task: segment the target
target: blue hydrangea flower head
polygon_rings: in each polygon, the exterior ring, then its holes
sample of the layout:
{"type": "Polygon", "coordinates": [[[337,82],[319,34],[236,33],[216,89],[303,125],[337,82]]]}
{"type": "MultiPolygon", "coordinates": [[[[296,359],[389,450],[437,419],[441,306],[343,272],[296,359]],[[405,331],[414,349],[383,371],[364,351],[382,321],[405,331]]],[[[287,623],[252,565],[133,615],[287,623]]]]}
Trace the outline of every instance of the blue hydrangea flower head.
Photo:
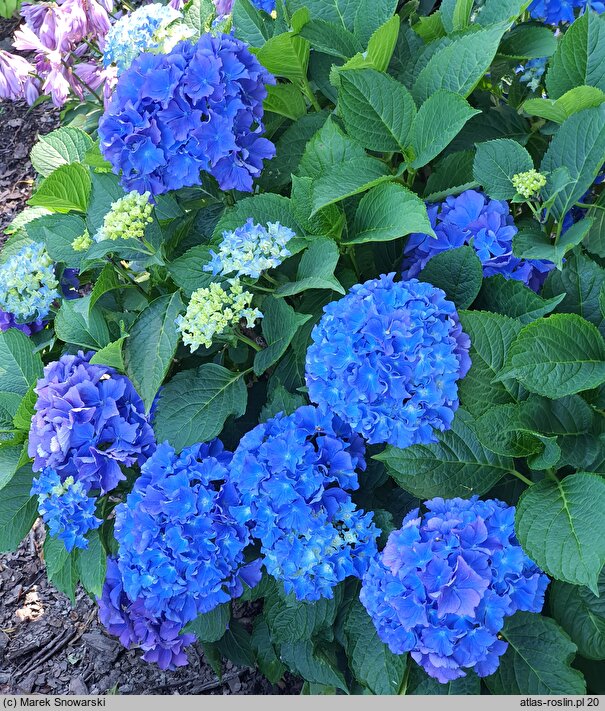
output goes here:
{"type": "Polygon", "coordinates": [[[211,262],[203,267],[204,271],[210,271],[215,275],[220,274],[224,275],[247,276],[257,280],[262,272],[279,266],[291,253],[287,248],[288,242],[296,236],[293,231],[279,223],[268,223],[267,227],[255,223],[250,217],[243,226],[231,231],[224,231],[218,252],[210,251],[212,258],[211,262]]]}
{"type": "Polygon", "coordinates": [[[274,157],[275,147],[263,134],[263,102],[267,95],[266,85],[276,81],[250,52],[244,43],[232,36],[204,34],[197,43],[181,42],[171,52],[161,55],[143,53],[121,75],[109,105],[99,124],[100,147],[104,156],[111,164],[115,173],[121,173],[121,181],[126,190],[148,191],[153,195],[201,183],[200,172],[211,173],[223,190],[252,191],[253,180],[260,175],[264,160],[274,157]]]}
{"type": "Polygon", "coordinates": [[[605,3],[595,0],[533,0],[528,9],[533,19],[542,20],[552,25],[560,25],[564,23],[572,23],[576,17],[576,10],[585,11],[589,9],[599,13],[605,12],[605,3]]]}
{"type": "Polygon", "coordinates": [[[515,508],[497,500],[480,501],[476,496],[469,500],[436,498],[425,503],[427,512],[421,516],[417,508],[407,515],[401,528],[390,535],[385,549],[371,563],[362,583],[360,598],[373,621],[380,638],[396,654],[410,653],[429,675],[444,683],[466,675],[466,670],[472,669],[481,677],[494,673],[508,644],[498,637],[506,618],[519,610],[538,613],[542,610],[548,578],[525,554],[517,541],[514,530],[515,508]]]}
{"type": "MultiPolygon", "coordinates": [[[[219,17],[230,14],[233,8],[234,0],[213,0],[219,17]]],[[[253,6],[258,10],[262,10],[268,14],[272,14],[276,8],[276,4],[275,0],[251,0],[253,6]]]]}
{"type": "Polygon", "coordinates": [[[536,91],[539,87],[546,70],[548,59],[544,57],[542,58],[533,58],[520,65],[515,69],[515,73],[519,75],[520,82],[527,84],[532,91],[536,91]]]}
{"type": "Polygon", "coordinates": [[[357,472],[365,469],[363,440],[341,421],[323,414],[314,406],[302,406],[288,417],[281,414],[256,427],[244,436],[235,452],[231,466],[231,480],[240,492],[242,503],[233,510],[237,520],[250,526],[254,537],[260,541],[265,567],[270,574],[283,583],[287,593],[294,593],[299,600],[315,600],[333,597],[333,587],[350,575],[360,577],[376,550],[376,539],[379,533],[372,521],[372,514],[356,509],[348,492],[358,488],[357,472]]]}
{"type": "Polygon", "coordinates": [[[96,499],[89,496],[81,481],[74,481],[73,477],[68,477],[63,481],[54,469],[48,467],[43,469],[38,479],[34,478],[31,495],[38,495],[38,510],[44,521],[48,526],[51,535],[63,541],[66,549],[69,553],[75,548],[86,549],[89,541],[84,537],[89,531],[98,528],[103,522],[95,516],[96,499]]]}
{"type": "Polygon", "coordinates": [[[43,377],[39,380],[35,389],[37,399],[29,437],[28,455],[34,458],[34,472],[52,466],[64,482],[69,475],[82,484],[85,491],[98,490],[103,494],[115,488],[120,480],[126,479],[120,465],[130,467],[136,463],[142,464],[155,450],[154,434],[146,416],[144,404],[129,379],[107,366],[89,364],[93,351],[86,354],[80,352],[76,355],[65,355],[45,367],[43,377]]]}
{"type": "Polygon", "coordinates": [[[111,635],[118,637],[122,645],[128,649],[135,646],[144,650],[143,659],[148,662],[157,664],[163,670],[173,670],[189,663],[184,649],[195,641],[195,635],[188,633],[181,633],[181,625],[162,616],[155,617],[146,610],[143,599],[130,600],[125,592],[119,568],[116,560],[108,557],[106,578],[101,597],[97,599],[99,607],[99,619],[111,635]]]}
{"type": "Polygon", "coordinates": [[[111,27],[105,39],[103,58],[103,64],[106,68],[115,63],[119,75],[131,65],[135,58],[143,52],[149,52],[170,51],[177,42],[192,36],[193,32],[183,23],[177,22],[183,18],[181,12],[169,6],[158,3],[152,3],[138,8],[132,12],[122,17],[111,27]]]}
{"type": "Polygon", "coordinates": [[[206,613],[243,592],[242,580],[252,587],[260,577],[260,561],[249,565],[244,564],[244,550],[251,539],[248,528],[234,520],[230,510],[241,503],[236,489],[229,481],[229,466],[232,456],[218,439],[208,444],[198,444],[186,449],[179,456],[167,443],[159,445],[153,456],[142,466],[141,473],[126,501],[116,508],[115,536],[119,544],[118,561],[125,592],[131,600],[142,600],[146,611],[152,615],[181,624],[179,629],[202,613],[206,613]]]}
{"type": "Polygon", "coordinates": [[[554,267],[553,263],[542,260],[523,260],[513,256],[513,238],[518,231],[506,201],[491,200],[483,192],[468,190],[457,196],[450,196],[442,203],[428,206],[428,214],[437,238],[418,233],[410,235],[405,247],[402,268],[403,279],[417,276],[433,256],[442,252],[465,245],[472,245],[482,263],[484,276],[502,275],[506,278],[519,280],[536,291],[541,287],[547,275],[554,267]]]}
{"type": "Polygon", "coordinates": [[[274,12],[276,8],[276,4],[275,0],[252,0],[253,5],[258,9],[262,10],[268,14],[270,14],[274,12]]]}
{"type": "Polygon", "coordinates": [[[23,332],[25,335],[30,336],[44,329],[46,322],[42,319],[37,319],[29,323],[21,324],[23,323],[18,323],[13,314],[4,311],[0,308],[0,332],[6,331],[11,328],[14,328],[23,332]]]}
{"type": "Polygon", "coordinates": [[[44,246],[37,243],[28,243],[0,266],[0,309],[11,315],[16,323],[26,324],[44,319],[49,313],[53,303],[59,296],[59,285],[55,275],[53,263],[44,246]]]}
{"type": "Polygon", "coordinates": [[[387,442],[401,448],[435,441],[434,431],[449,429],[459,403],[457,383],[470,369],[469,338],[462,330],[454,304],[447,300],[443,291],[413,278],[403,282],[394,282],[394,273],[353,287],[345,297],[326,306],[321,321],[314,327],[306,359],[306,380],[310,398],[322,411],[335,413],[372,444],[387,442]]]}

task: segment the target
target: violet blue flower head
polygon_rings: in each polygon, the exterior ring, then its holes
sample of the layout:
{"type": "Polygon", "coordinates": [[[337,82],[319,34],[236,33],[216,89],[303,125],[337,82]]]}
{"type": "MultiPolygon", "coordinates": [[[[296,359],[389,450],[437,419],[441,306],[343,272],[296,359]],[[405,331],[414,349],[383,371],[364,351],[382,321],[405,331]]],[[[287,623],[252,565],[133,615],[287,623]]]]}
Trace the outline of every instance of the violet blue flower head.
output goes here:
{"type": "Polygon", "coordinates": [[[552,25],[559,25],[565,23],[573,23],[576,17],[576,10],[583,12],[589,9],[598,13],[605,12],[605,3],[597,0],[533,0],[527,9],[534,19],[542,20],[552,25]]]}
{"type": "Polygon", "coordinates": [[[323,412],[336,414],[372,444],[388,443],[401,448],[435,441],[435,430],[443,431],[449,428],[459,404],[457,381],[465,376],[470,367],[469,338],[462,330],[454,304],[446,299],[443,291],[416,279],[394,282],[394,273],[353,287],[345,297],[326,306],[323,316],[312,332],[312,343],[306,356],[306,380],[310,398],[323,412]]]}
{"type": "Polygon", "coordinates": [[[310,601],[333,597],[333,588],[348,576],[360,577],[365,571],[369,561],[376,551],[376,539],[379,533],[372,521],[372,514],[356,509],[348,492],[358,488],[357,472],[365,469],[363,440],[337,418],[322,414],[314,406],[303,406],[289,416],[280,414],[255,428],[244,436],[234,454],[230,469],[232,481],[241,493],[242,505],[233,509],[237,521],[250,525],[253,537],[260,541],[265,567],[270,574],[283,583],[287,593],[294,593],[297,599],[310,601]]]}
{"type": "Polygon", "coordinates": [[[119,568],[115,559],[107,558],[107,573],[101,597],[97,599],[99,607],[99,617],[102,623],[110,634],[119,638],[122,645],[127,648],[139,647],[144,651],[143,658],[146,662],[155,663],[163,670],[173,670],[189,663],[184,649],[195,641],[195,635],[188,633],[181,633],[181,624],[170,620],[161,615],[157,617],[146,611],[143,599],[130,600],[124,590],[123,583],[119,568]]]}
{"type": "Polygon", "coordinates": [[[469,244],[473,247],[483,266],[483,273],[486,277],[501,274],[506,278],[519,280],[536,291],[541,287],[547,275],[554,267],[553,263],[542,260],[524,260],[513,256],[513,237],[518,232],[506,201],[492,200],[480,191],[468,190],[457,196],[451,196],[441,203],[428,206],[428,214],[437,238],[418,233],[410,235],[405,248],[402,266],[402,275],[404,279],[417,276],[433,256],[442,252],[469,244]]]}
{"type": "Polygon", "coordinates": [[[57,471],[62,481],[71,476],[83,485],[85,491],[98,490],[103,494],[115,488],[125,477],[120,467],[143,463],[155,450],[154,434],[146,416],[144,404],[129,379],[107,366],[89,364],[93,352],[64,355],[58,361],[48,364],[35,389],[37,399],[30,431],[28,453],[34,460],[34,472],[50,466],[57,471]]]}
{"type": "Polygon", "coordinates": [[[249,565],[244,563],[244,550],[251,540],[248,528],[234,520],[230,509],[241,504],[237,490],[229,480],[228,469],[232,456],[218,439],[206,444],[198,444],[186,449],[179,455],[166,443],[159,445],[153,456],[142,466],[141,473],[126,501],[116,508],[115,536],[119,544],[118,561],[125,592],[131,600],[141,600],[148,614],[180,624],[181,628],[200,614],[208,612],[243,592],[242,579],[251,587],[260,580],[260,561],[249,565]]]}
{"type": "Polygon", "coordinates": [[[79,270],[75,268],[65,268],[62,273],[60,280],[60,286],[63,298],[69,300],[73,300],[80,297],[79,290],[80,286],[79,275],[79,270]]]}
{"type": "Polygon", "coordinates": [[[34,321],[27,323],[18,323],[15,318],[14,314],[4,311],[0,308],[0,332],[4,332],[11,328],[17,329],[23,332],[25,335],[30,336],[43,330],[46,324],[46,322],[42,319],[37,319],[34,321]]]}
{"type": "Polygon", "coordinates": [[[166,55],[141,54],[121,76],[111,100],[99,124],[100,149],[116,173],[121,173],[121,184],[128,190],[148,191],[153,195],[201,183],[200,173],[204,171],[213,175],[222,190],[234,189],[251,192],[254,178],[260,175],[264,160],[273,157],[276,148],[263,135],[263,101],[267,95],[266,85],[276,81],[249,51],[244,43],[231,36],[204,34],[196,44],[182,42],[166,55]]]}
{"type": "Polygon", "coordinates": [[[54,469],[48,467],[43,469],[38,479],[34,478],[31,492],[31,496],[38,495],[38,511],[49,528],[50,534],[63,542],[67,551],[71,552],[74,548],[86,549],[89,541],[84,537],[89,531],[98,528],[103,521],[95,516],[96,499],[88,495],[81,481],[75,481],[71,476],[62,481],[59,475],[54,469]]]}
{"type": "Polygon", "coordinates": [[[514,530],[515,508],[497,500],[480,501],[476,496],[469,500],[436,498],[425,503],[428,512],[420,516],[417,508],[407,515],[401,528],[390,535],[385,549],[371,563],[362,583],[360,599],[374,623],[379,637],[395,655],[410,652],[415,661],[442,684],[466,675],[466,670],[473,669],[481,678],[494,673],[508,645],[498,637],[505,618],[520,610],[539,613],[542,609],[548,578],[525,554],[517,541],[514,530]]]}
{"type": "MultiPolygon", "coordinates": [[[[217,15],[222,16],[230,14],[233,8],[234,0],[213,0],[217,13],[217,15]]],[[[275,0],[251,0],[252,4],[256,9],[265,11],[268,15],[276,10],[276,4],[275,0]]]]}

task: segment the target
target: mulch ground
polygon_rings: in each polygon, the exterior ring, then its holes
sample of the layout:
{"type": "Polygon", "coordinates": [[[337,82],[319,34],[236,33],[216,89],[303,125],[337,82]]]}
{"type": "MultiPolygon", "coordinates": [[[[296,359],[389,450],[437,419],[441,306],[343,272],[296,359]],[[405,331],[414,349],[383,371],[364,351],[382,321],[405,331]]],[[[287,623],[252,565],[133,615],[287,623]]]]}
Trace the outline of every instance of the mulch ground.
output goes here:
{"type": "MultiPolygon", "coordinates": [[[[226,662],[221,680],[205,662],[201,648],[196,644],[188,649],[189,665],[174,672],[163,672],[156,666],[142,661],[139,650],[127,650],[106,634],[97,617],[97,606],[82,589],[78,590],[75,606],[61,593],[48,583],[41,554],[44,532],[43,526],[38,524],[16,552],[0,556],[0,694],[207,694],[220,695],[279,694],[298,693],[299,684],[288,682],[273,686],[252,669],[238,667],[226,662]]],[[[251,620],[241,616],[239,621],[247,625],[251,620]]]]}

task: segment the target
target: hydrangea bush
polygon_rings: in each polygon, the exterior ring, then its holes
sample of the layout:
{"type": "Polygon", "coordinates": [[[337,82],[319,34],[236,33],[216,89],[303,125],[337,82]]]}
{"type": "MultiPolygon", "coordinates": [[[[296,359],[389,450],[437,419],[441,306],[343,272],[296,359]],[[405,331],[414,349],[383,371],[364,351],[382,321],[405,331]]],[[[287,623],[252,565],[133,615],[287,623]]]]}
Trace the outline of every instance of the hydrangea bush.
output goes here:
{"type": "Polygon", "coordinates": [[[0,551],[15,549],[39,518],[46,529],[44,553],[50,580],[74,601],[78,584],[96,601],[106,633],[167,671],[193,662],[192,644],[220,674],[225,661],[256,668],[274,684],[285,678],[304,694],[595,694],[603,690],[605,561],[605,81],[605,3],[574,0],[376,1],[339,3],[323,0],[174,0],[131,10],[104,0],[22,6],[15,47],[27,56],[0,51],[0,97],[32,103],[44,95],[63,107],[61,128],[40,139],[30,158],[39,175],[28,208],[10,224],[0,259],[0,551]]]}

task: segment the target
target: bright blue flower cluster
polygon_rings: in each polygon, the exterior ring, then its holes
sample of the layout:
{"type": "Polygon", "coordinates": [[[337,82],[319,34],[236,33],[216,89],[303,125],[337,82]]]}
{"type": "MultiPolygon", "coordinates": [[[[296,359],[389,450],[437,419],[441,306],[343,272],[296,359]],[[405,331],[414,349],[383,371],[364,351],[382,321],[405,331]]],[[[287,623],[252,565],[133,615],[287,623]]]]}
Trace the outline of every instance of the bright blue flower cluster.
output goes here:
{"type": "Polygon", "coordinates": [[[473,247],[482,263],[484,277],[500,274],[506,278],[519,280],[536,291],[541,287],[547,275],[554,267],[553,263],[541,260],[523,260],[513,256],[513,237],[518,231],[514,223],[508,204],[504,201],[491,200],[482,192],[467,190],[460,195],[447,197],[444,202],[428,206],[428,214],[437,238],[418,233],[410,235],[405,248],[402,269],[403,278],[416,277],[432,257],[442,252],[469,244],[473,247]]]}
{"type": "Polygon", "coordinates": [[[88,542],[85,536],[89,531],[98,528],[103,522],[95,516],[96,499],[88,496],[86,490],[81,481],[74,481],[73,477],[68,477],[63,483],[57,472],[49,467],[42,470],[38,479],[34,478],[31,495],[38,495],[38,510],[44,521],[48,526],[51,535],[63,541],[68,552],[76,548],[87,549],[88,542]]]}
{"type": "Polygon", "coordinates": [[[527,84],[532,91],[536,91],[539,87],[546,70],[548,59],[544,57],[531,59],[516,68],[515,71],[519,75],[519,81],[527,84]]]}
{"type": "Polygon", "coordinates": [[[582,11],[589,9],[601,13],[605,11],[605,3],[595,0],[533,0],[528,9],[531,15],[535,19],[541,20],[553,25],[559,25],[563,23],[572,23],[576,17],[575,12],[578,9],[582,11]]]}
{"type": "Polygon", "coordinates": [[[373,621],[379,636],[396,655],[409,652],[429,675],[444,683],[465,675],[465,669],[473,669],[481,677],[494,673],[508,644],[497,637],[506,618],[519,610],[538,612],[542,610],[548,579],[524,553],[515,536],[514,527],[515,508],[497,500],[480,501],[476,496],[469,500],[436,498],[426,503],[427,513],[420,517],[417,509],[407,514],[401,529],[392,533],[384,550],[372,563],[362,581],[361,600],[373,621]]]}
{"type": "Polygon", "coordinates": [[[142,598],[131,601],[124,591],[123,582],[116,559],[108,558],[106,577],[101,598],[96,599],[99,605],[99,618],[110,634],[119,638],[120,642],[127,648],[134,646],[139,647],[144,651],[143,658],[147,662],[156,663],[163,669],[173,670],[188,663],[184,649],[195,641],[195,635],[188,633],[181,634],[181,624],[167,619],[162,615],[155,617],[147,611],[142,598]]]}
{"type": "Polygon", "coordinates": [[[59,297],[58,282],[55,276],[53,263],[44,246],[37,243],[28,243],[13,256],[0,266],[0,309],[12,316],[13,321],[24,324],[45,318],[49,313],[53,302],[59,297]]]}
{"type": "Polygon", "coordinates": [[[231,479],[241,493],[242,505],[233,509],[236,520],[250,526],[254,537],[260,540],[265,565],[269,573],[283,583],[287,593],[294,593],[299,600],[315,600],[333,597],[333,588],[349,575],[361,577],[376,549],[375,541],[379,532],[372,522],[372,514],[356,510],[347,491],[358,489],[357,470],[363,471],[365,466],[363,441],[339,420],[322,414],[314,406],[303,406],[289,416],[279,415],[256,427],[244,436],[235,452],[231,467],[231,479]]]}
{"type": "Polygon", "coordinates": [[[219,252],[209,251],[212,258],[211,262],[203,267],[204,271],[210,271],[215,275],[220,274],[225,275],[248,276],[254,279],[258,279],[262,272],[278,266],[292,253],[285,247],[289,241],[296,236],[293,231],[279,223],[268,223],[267,227],[257,224],[250,218],[243,226],[231,231],[223,231],[223,238],[219,246],[219,252]]]}
{"type": "Polygon", "coordinates": [[[276,4],[275,0],[252,0],[252,3],[257,9],[265,11],[268,14],[270,14],[276,10],[276,4]]]}
{"type": "Polygon", "coordinates": [[[159,445],[155,453],[141,468],[141,473],[126,501],[116,508],[115,536],[119,544],[118,564],[122,577],[124,590],[131,601],[141,600],[149,615],[183,625],[243,592],[242,579],[251,587],[260,579],[260,561],[246,567],[243,553],[250,540],[249,528],[235,522],[230,510],[241,503],[237,491],[228,480],[228,467],[232,456],[218,439],[208,444],[198,444],[184,450],[179,456],[167,443],[159,445]]]}
{"type": "Polygon", "coordinates": [[[401,448],[435,441],[434,431],[448,429],[458,406],[457,381],[466,375],[470,367],[469,338],[462,330],[454,304],[447,300],[443,291],[414,279],[395,283],[393,273],[353,287],[347,296],[326,306],[321,321],[314,327],[306,359],[306,379],[310,399],[319,405],[322,411],[335,413],[372,444],[387,442],[401,448]]]}
{"type": "Polygon", "coordinates": [[[63,482],[70,476],[77,482],[81,482],[85,491],[98,490],[103,494],[113,489],[125,478],[120,465],[129,467],[136,463],[142,464],[155,450],[154,434],[146,416],[144,404],[129,379],[109,367],[89,364],[93,351],[86,354],[79,351],[78,355],[65,355],[45,367],[43,377],[39,380],[35,389],[37,399],[29,437],[28,455],[34,458],[34,472],[49,466],[56,470],[63,482]]]}
{"type": "Polygon", "coordinates": [[[273,157],[276,148],[263,135],[263,101],[268,94],[265,85],[276,82],[240,40],[223,34],[216,37],[206,34],[196,44],[181,42],[170,53],[162,55],[141,54],[121,76],[109,106],[99,123],[99,131],[101,151],[116,173],[122,172],[122,185],[128,190],[148,191],[153,195],[201,183],[200,172],[205,171],[215,177],[222,190],[252,191],[253,179],[260,175],[264,160],[273,157]]]}
{"type": "Polygon", "coordinates": [[[163,5],[159,3],[152,3],[141,7],[122,17],[111,27],[105,39],[103,58],[103,64],[106,68],[115,63],[119,75],[130,66],[136,57],[143,52],[150,52],[162,50],[166,37],[170,34],[167,28],[178,19],[182,19],[182,14],[168,5],[163,5]]]}

